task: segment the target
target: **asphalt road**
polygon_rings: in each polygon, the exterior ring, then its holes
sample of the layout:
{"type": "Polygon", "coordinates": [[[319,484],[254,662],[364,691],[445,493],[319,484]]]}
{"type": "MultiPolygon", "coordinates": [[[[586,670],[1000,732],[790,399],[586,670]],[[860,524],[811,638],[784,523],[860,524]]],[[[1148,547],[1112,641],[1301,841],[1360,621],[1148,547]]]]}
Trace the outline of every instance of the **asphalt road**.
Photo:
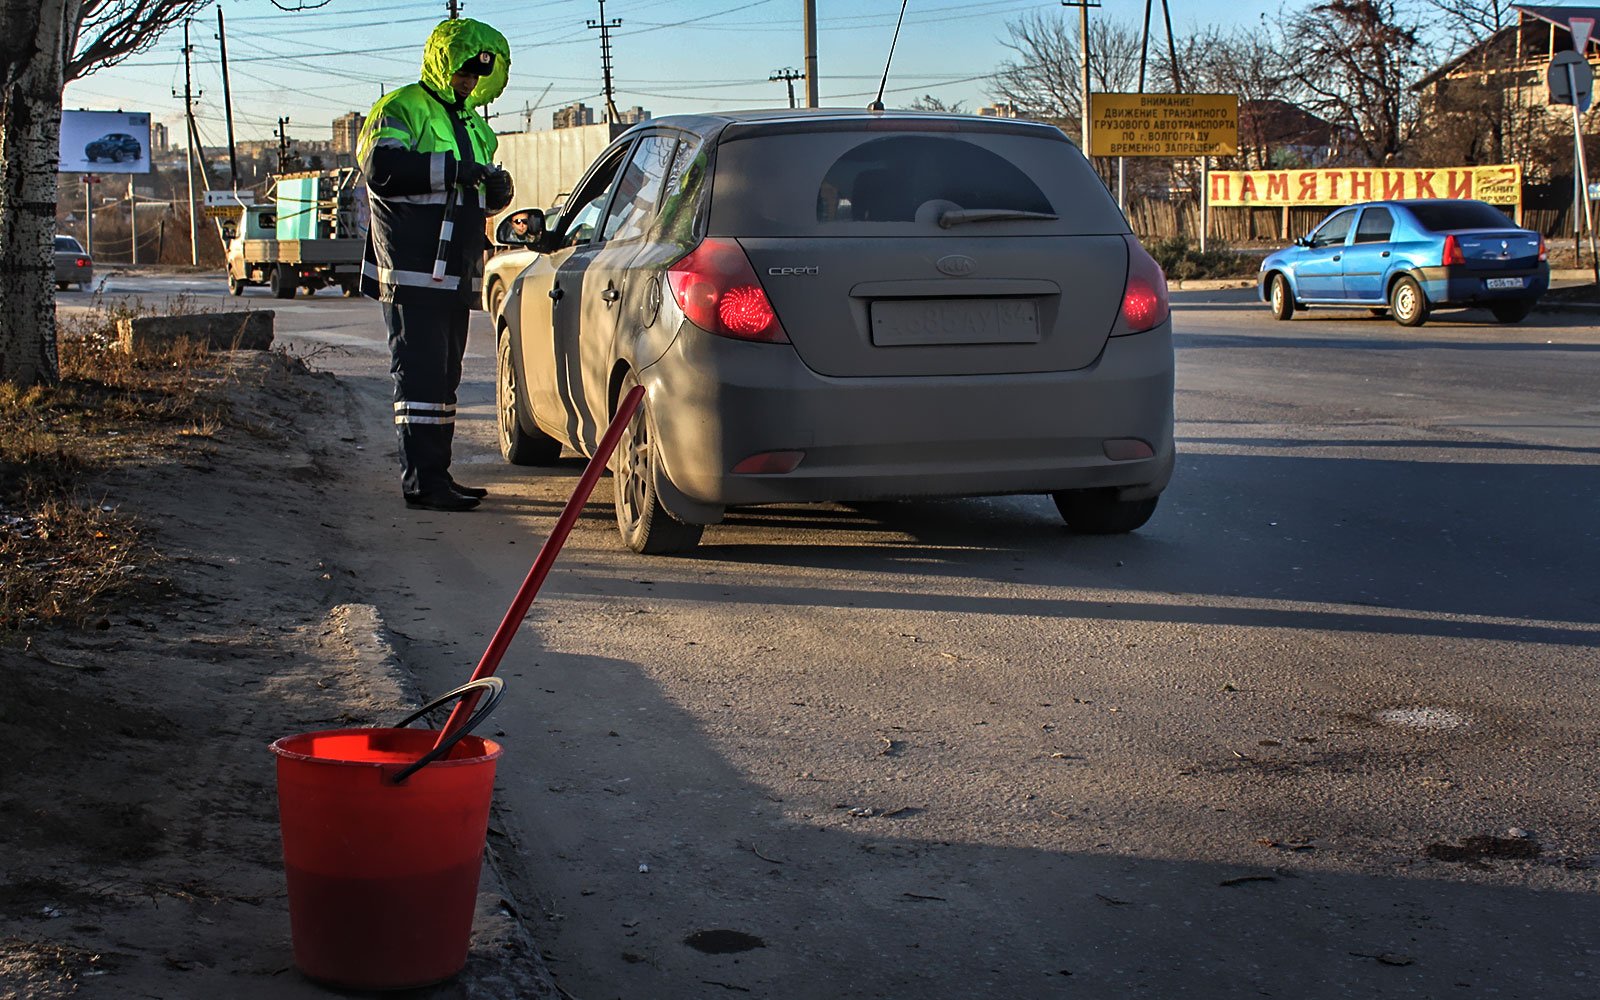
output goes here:
{"type": "MultiPolygon", "coordinates": [[[[562,987],[578,998],[823,997],[1592,997],[1600,987],[1600,823],[1595,819],[1600,613],[1595,516],[1600,474],[1600,317],[1542,314],[1505,328],[1483,313],[1444,313],[1417,331],[1357,312],[1314,310],[1278,324],[1246,292],[1176,293],[1179,469],[1152,523],[1128,538],[1071,537],[1046,499],[1030,497],[735,510],[691,558],[639,558],[620,546],[603,482],[501,670],[511,694],[493,722],[504,739],[494,843],[513,858],[523,908],[562,987]]],[[[386,357],[375,305],[325,295],[284,303],[253,293],[249,305],[277,309],[280,340],[333,346],[316,359],[348,380],[365,414],[350,461],[368,492],[351,497],[349,566],[365,580],[426,686],[439,691],[466,676],[582,467],[575,459],[550,472],[505,467],[493,449],[492,358],[481,316],[474,320],[456,476],[495,490],[485,509],[462,516],[404,511],[390,469],[386,357]]],[[[155,298],[171,280],[112,277],[110,289],[155,298]]]]}

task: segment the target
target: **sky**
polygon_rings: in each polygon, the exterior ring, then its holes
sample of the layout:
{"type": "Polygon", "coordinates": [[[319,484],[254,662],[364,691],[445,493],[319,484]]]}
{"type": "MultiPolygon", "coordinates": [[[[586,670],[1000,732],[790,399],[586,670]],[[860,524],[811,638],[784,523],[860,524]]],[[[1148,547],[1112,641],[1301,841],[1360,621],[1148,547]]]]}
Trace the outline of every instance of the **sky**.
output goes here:
{"type": "MultiPolygon", "coordinates": [[[[422,44],[433,25],[448,14],[445,0],[332,0],[322,8],[285,14],[269,0],[219,0],[194,20],[190,30],[198,128],[205,146],[225,146],[226,135],[216,10],[225,18],[236,137],[240,139],[271,139],[279,116],[289,117],[288,133],[297,140],[327,140],[335,117],[353,109],[365,112],[383,91],[417,80],[422,44]]],[[[787,89],[767,78],[785,67],[803,69],[802,0],[605,0],[605,18],[624,22],[611,34],[617,107],[641,105],[655,114],[787,106],[787,89]]],[[[489,110],[498,131],[522,130],[527,106],[535,129],[550,128],[552,110],[580,99],[597,110],[602,107],[599,32],[586,28],[586,20],[599,18],[599,0],[462,0],[462,14],[492,24],[509,37],[513,55],[509,89],[489,110]]],[[[1078,16],[1055,0],[908,0],[884,103],[900,107],[924,93],[974,109],[991,101],[985,79],[1012,54],[1004,45],[1007,23],[1029,12],[1078,16]]],[[[864,106],[875,95],[901,4],[895,0],[817,0],[820,97],[824,106],[864,106]]],[[[170,127],[173,145],[182,141],[183,33],[180,27],[144,53],[67,86],[64,107],[148,112],[170,127]]],[[[1207,24],[1251,23],[1278,10],[1278,0],[1169,0],[1176,34],[1207,24]]],[[[1137,26],[1144,14],[1139,0],[1105,0],[1090,17],[1109,16],[1137,26]]],[[[1152,49],[1164,44],[1158,3],[1152,29],[1152,49]]],[[[804,81],[795,82],[802,103],[804,81]]]]}

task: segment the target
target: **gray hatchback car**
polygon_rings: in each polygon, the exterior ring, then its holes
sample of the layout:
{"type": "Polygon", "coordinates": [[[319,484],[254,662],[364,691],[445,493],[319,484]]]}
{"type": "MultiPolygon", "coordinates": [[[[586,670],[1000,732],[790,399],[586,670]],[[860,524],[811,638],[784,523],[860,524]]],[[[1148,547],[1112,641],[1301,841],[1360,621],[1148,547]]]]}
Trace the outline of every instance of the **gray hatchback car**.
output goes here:
{"type": "Polygon", "coordinates": [[[1051,495],[1070,529],[1092,533],[1128,532],[1146,523],[1172,473],[1174,364],[1166,281],[1085,159],[1057,128],[1023,121],[948,115],[817,110],[666,116],[627,131],[593,163],[552,228],[531,208],[531,236],[517,237],[502,223],[496,241],[539,252],[513,282],[497,320],[499,433],[502,453],[513,464],[549,464],[567,447],[591,455],[625,391],[643,383],[648,395],[612,460],[619,531],[636,552],[691,549],[731,505],[1034,493],[1051,495]]]}
{"type": "Polygon", "coordinates": [[[93,261],[74,237],[57,234],[54,238],[54,277],[58,290],[65,290],[71,285],[76,284],[81,292],[93,281],[93,261]]]}

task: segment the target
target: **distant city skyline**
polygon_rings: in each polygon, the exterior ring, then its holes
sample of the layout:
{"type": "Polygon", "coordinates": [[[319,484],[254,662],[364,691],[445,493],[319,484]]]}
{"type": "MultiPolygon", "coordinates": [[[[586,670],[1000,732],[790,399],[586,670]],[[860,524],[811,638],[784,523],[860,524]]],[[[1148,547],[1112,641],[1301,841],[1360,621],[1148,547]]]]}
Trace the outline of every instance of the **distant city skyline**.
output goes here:
{"type": "MultiPolygon", "coordinates": [[[[236,135],[242,139],[272,139],[278,116],[290,118],[289,133],[299,141],[333,141],[334,120],[350,112],[365,113],[384,91],[416,80],[424,39],[446,12],[444,0],[334,0],[326,7],[293,14],[281,12],[268,0],[229,0],[221,5],[226,25],[236,135]]],[[[800,0],[607,0],[606,16],[624,20],[613,36],[617,106],[643,106],[657,116],[696,110],[787,106],[786,86],[768,79],[777,69],[804,69],[800,0]]],[[[603,108],[597,38],[584,24],[599,13],[594,0],[551,0],[532,9],[517,0],[463,0],[463,14],[497,26],[513,44],[512,75],[506,94],[489,109],[496,129],[550,128],[555,110],[580,102],[603,108]]],[[[904,105],[926,93],[974,111],[995,101],[984,82],[1012,52],[1003,45],[1007,23],[1030,13],[1075,12],[1041,0],[919,0],[908,7],[886,93],[886,103],[904,105]]],[[[863,106],[875,95],[900,4],[891,0],[852,3],[818,0],[820,90],[825,106],[863,106]]],[[[148,110],[183,145],[181,29],[145,53],[68,86],[63,99],[68,108],[148,110]]],[[[197,123],[204,146],[227,145],[215,8],[209,8],[191,27],[197,123]]],[[[1206,24],[1251,22],[1279,6],[1267,0],[1170,0],[1177,33],[1206,24]]],[[[1136,24],[1144,14],[1137,0],[1109,0],[1090,14],[1136,24]]],[[[1157,6],[1151,46],[1164,45],[1157,6]]]]}

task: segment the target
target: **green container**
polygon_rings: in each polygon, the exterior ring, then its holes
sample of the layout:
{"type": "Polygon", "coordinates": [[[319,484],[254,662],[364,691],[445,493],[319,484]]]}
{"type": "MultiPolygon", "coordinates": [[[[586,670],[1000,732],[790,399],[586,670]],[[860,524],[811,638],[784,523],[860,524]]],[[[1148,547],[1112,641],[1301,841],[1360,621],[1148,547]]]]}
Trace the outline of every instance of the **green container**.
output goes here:
{"type": "Polygon", "coordinates": [[[299,240],[319,238],[319,198],[321,183],[320,176],[281,178],[276,184],[276,199],[277,209],[276,236],[278,240],[299,240]]]}

